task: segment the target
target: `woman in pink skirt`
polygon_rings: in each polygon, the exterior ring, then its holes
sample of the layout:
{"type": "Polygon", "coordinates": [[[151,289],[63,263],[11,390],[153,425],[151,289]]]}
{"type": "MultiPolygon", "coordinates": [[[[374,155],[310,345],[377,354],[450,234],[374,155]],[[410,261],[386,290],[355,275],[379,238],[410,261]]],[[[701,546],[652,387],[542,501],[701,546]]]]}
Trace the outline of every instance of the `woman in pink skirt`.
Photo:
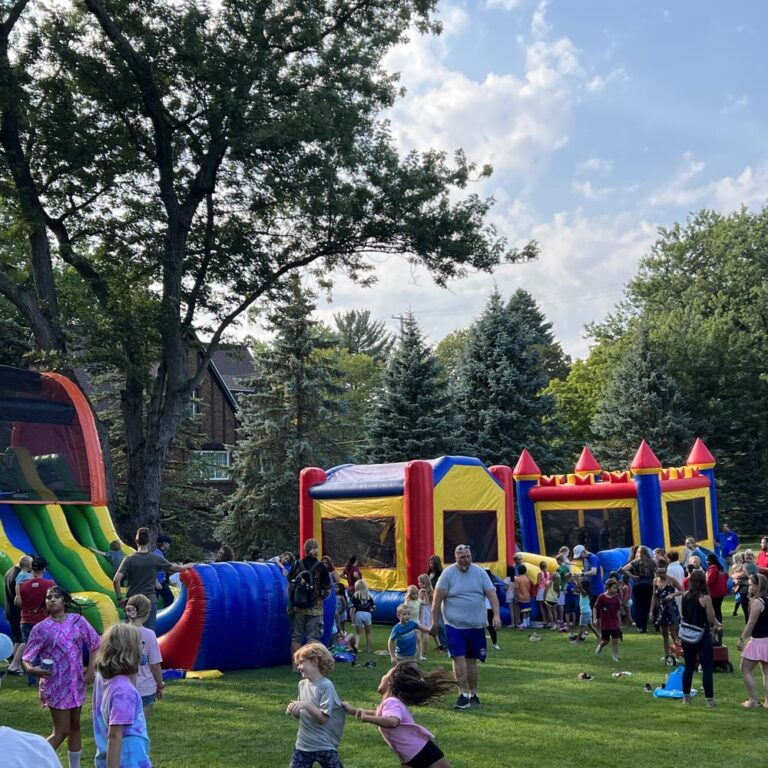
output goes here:
{"type": "Polygon", "coordinates": [[[99,645],[99,636],[82,616],[77,614],[67,614],[66,609],[71,603],[71,597],[62,587],[54,586],[49,589],[46,595],[46,605],[49,617],[33,627],[23,655],[24,668],[31,674],[40,678],[39,692],[42,705],[50,710],[53,723],[53,732],[47,739],[53,748],[57,749],[64,739],[68,739],[69,768],[80,768],[81,739],[80,712],[86,696],[86,685],[94,680],[94,651],[99,645]],[[84,643],[91,653],[88,668],[84,676],[82,650],[84,643]]]}
{"type": "Polygon", "coordinates": [[[758,696],[757,686],[753,672],[759,662],[763,678],[764,698],[762,706],[768,709],[768,577],[761,574],[754,574],[749,577],[749,618],[744,631],[740,637],[736,647],[742,651],[741,670],[749,699],[742,703],[745,708],[756,708],[760,706],[758,696]]]}

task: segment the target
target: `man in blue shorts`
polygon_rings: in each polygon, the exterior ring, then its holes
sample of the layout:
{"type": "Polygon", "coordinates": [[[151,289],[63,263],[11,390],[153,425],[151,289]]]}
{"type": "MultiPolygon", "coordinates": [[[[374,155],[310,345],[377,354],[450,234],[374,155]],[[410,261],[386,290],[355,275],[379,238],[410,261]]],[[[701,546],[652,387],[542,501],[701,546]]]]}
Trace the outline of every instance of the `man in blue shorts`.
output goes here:
{"type": "Polygon", "coordinates": [[[476,661],[484,662],[486,657],[486,642],[485,631],[488,621],[485,599],[489,599],[493,615],[493,624],[498,630],[501,626],[498,597],[486,570],[472,563],[471,551],[469,545],[458,545],[455,550],[455,564],[447,567],[440,576],[435,586],[432,609],[433,622],[430,633],[436,636],[441,609],[444,618],[449,652],[459,693],[455,708],[462,709],[481,704],[477,694],[478,671],[476,661]]]}

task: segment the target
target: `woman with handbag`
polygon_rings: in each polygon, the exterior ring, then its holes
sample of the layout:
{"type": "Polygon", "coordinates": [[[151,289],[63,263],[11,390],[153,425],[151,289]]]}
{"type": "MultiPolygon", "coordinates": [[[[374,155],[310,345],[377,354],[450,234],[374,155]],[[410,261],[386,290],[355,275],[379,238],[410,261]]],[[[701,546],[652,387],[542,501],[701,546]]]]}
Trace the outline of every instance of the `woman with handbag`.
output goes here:
{"type": "Polygon", "coordinates": [[[683,702],[691,705],[691,683],[697,663],[701,665],[703,684],[707,706],[714,707],[712,630],[718,631],[722,628],[715,616],[712,601],[707,591],[706,576],[704,570],[698,569],[692,572],[689,578],[687,588],[682,600],[682,619],[679,630],[679,637],[682,646],[685,663],[683,678],[683,702]]]}

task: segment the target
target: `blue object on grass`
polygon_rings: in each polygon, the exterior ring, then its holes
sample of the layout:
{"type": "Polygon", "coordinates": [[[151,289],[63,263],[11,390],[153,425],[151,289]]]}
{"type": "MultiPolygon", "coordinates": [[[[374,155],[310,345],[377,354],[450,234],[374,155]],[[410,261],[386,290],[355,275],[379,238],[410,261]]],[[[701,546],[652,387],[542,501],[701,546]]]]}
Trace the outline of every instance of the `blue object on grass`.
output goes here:
{"type": "MultiPolygon", "coordinates": [[[[684,671],[684,667],[676,667],[667,677],[666,681],[663,687],[657,687],[652,694],[656,698],[663,698],[682,699],[684,695],[682,688],[682,680],[684,671]]],[[[698,692],[692,688],[690,696],[695,696],[698,692]]]]}

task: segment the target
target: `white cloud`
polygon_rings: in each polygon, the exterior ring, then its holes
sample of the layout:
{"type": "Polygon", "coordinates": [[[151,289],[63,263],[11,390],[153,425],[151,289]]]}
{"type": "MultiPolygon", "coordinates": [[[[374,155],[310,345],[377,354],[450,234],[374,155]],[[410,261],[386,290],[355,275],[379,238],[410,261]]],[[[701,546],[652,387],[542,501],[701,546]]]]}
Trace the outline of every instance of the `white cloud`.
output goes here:
{"type": "Polygon", "coordinates": [[[498,8],[509,11],[516,10],[525,4],[526,0],[487,0],[486,7],[491,8],[498,8]]]}
{"type": "Polygon", "coordinates": [[[412,310],[431,342],[436,342],[455,329],[466,327],[480,315],[495,284],[507,297],[520,287],[530,291],[552,324],[555,336],[569,354],[583,357],[587,352],[587,343],[583,336],[585,323],[604,318],[621,298],[624,285],[635,272],[640,258],[647,252],[656,235],[656,225],[628,213],[608,216],[586,216],[581,212],[556,214],[548,219],[536,221],[534,213],[520,200],[511,201],[493,218],[509,231],[525,231],[540,244],[541,258],[531,264],[499,266],[493,275],[478,273],[450,284],[448,289],[437,288],[424,268],[414,268],[401,258],[390,256],[377,259],[378,284],[363,291],[345,278],[337,279],[331,305],[322,303],[318,314],[329,323],[334,312],[366,306],[377,319],[384,320],[394,333],[398,327],[397,315],[412,310]]]}
{"type": "Polygon", "coordinates": [[[584,175],[592,173],[596,173],[602,176],[607,176],[613,171],[613,163],[611,160],[598,157],[592,157],[579,164],[577,168],[577,174],[584,175]]]}
{"type": "Polygon", "coordinates": [[[725,116],[744,110],[750,104],[749,96],[746,94],[742,94],[738,97],[728,93],[726,104],[720,109],[719,114],[725,116]]]}
{"type": "Polygon", "coordinates": [[[607,76],[595,75],[586,83],[585,87],[588,92],[595,93],[603,90],[609,85],[614,82],[625,83],[629,81],[629,77],[626,71],[623,67],[617,67],[610,72],[607,76]]]}
{"type": "Polygon", "coordinates": [[[708,207],[724,212],[730,212],[742,206],[763,205],[768,201],[768,160],[755,167],[748,166],[735,176],[727,176],[697,184],[688,183],[701,176],[706,167],[705,163],[695,160],[689,152],[683,156],[684,165],[680,172],[668,182],[657,189],[648,198],[648,202],[652,207],[672,206],[686,209],[708,207]]]}
{"type": "Polygon", "coordinates": [[[490,72],[479,80],[449,68],[446,63],[448,48],[461,33],[467,22],[466,14],[451,6],[443,7],[442,14],[446,33],[439,38],[416,36],[390,53],[385,62],[387,68],[401,73],[401,81],[408,91],[406,97],[396,104],[390,115],[393,133],[404,150],[433,147],[449,152],[463,146],[470,158],[480,163],[491,162],[498,171],[532,175],[544,167],[549,156],[567,143],[573,105],[589,77],[580,63],[580,52],[568,37],[552,38],[545,17],[546,3],[540,3],[533,15],[528,39],[521,43],[525,48],[524,70],[517,72],[490,72]]]}

